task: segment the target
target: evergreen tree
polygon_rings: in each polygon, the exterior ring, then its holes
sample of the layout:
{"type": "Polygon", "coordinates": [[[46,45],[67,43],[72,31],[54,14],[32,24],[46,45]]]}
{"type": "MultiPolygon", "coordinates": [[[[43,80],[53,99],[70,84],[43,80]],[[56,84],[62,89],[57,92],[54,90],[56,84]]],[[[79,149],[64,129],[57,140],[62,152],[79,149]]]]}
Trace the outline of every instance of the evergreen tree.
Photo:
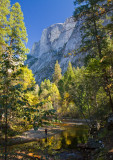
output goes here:
{"type": "Polygon", "coordinates": [[[61,96],[63,99],[65,92],[68,92],[68,88],[72,81],[74,77],[74,74],[71,62],[69,62],[66,72],[65,71],[64,75],[58,83],[58,86],[60,93],[61,96]]]}
{"type": "MultiPolygon", "coordinates": [[[[9,15],[10,10],[9,9],[10,5],[10,1],[8,0],[4,0],[0,1],[0,69],[3,67],[2,66],[2,65],[4,58],[3,60],[3,55],[5,51],[6,43],[5,41],[7,40],[7,36],[8,24],[8,18],[7,18],[9,15]]],[[[3,84],[2,83],[2,74],[1,70],[0,71],[0,94],[1,96],[3,91],[2,88],[3,84]]],[[[3,113],[3,109],[2,107],[4,106],[0,106],[0,118],[3,113]]],[[[1,98],[0,100],[1,102],[1,98]]]]}
{"type": "MultiPolygon", "coordinates": [[[[101,12],[102,2],[100,6],[99,4],[100,0],[86,0],[88,1],[82,0],[76,0],[75,3],[75,8],[77,5],[77,9],[76,7],[74,14],[75,19],[81,18],[82,22],[82,28],[81,26],[82,36],[82,44],[80,50],[83,52],[89,51],[87,52],[94,55],[92,56],[98,55],[101,59],[102,55],[102,50],[104,46],[105,48],[105,40],[104,40],[106,35],[104,27],[102,24],[103,22],[100,18],[101,12]]],[[[104,2],[104,0],[100,1],[103,2],[104,2]]]]}
{"type": "Polygon", "coordinates": [[[69,108],[68,104],[71,102],[72,98],[70,93],[69,95],[69,90],[71,86],[72,88],[72,83],[74,80],[75,76],[72,66],[71,62],[69,62],[66,72],[65,72],[63,77],[61,79],[58,84],[59,91],[62,98],[61,101],[61,107],[62,105],[61,110],[59,107],[59,111],[63,112],[61,113],[66,115],[66,112],[69,113],[68,110],[69,112],[69,108]]]}
{"type": "Polygon", "coordinates": [[[9,16],[10,8],[9,10],[10,6],[10,1],[8,0],[1,0],[0,3],[0,52],[4,43],[5,46],[5,41],[7,38],[8,24],[8,18],[7,17],[9,16]]]}
{"type": "Polygon", "coordinates": [[[108,67],[110,70],[110,64],[112,67],[112,61],[103,61],[107,58],[104,57],[111,55],[112,53],[112,47],[110,47],[112,43],[111,41],[112,41],[108,32],[105,25],[103,25],[103,23],[106,19],[107,14],[111,11],[112,7],[112,2],[101,0],[103,1],[97,0],[76,0],[75,3],[76,8],[74,13],[75,19],[81,18],[82,20],[82,28],[81,26],[82,34],[82,43],[79,52],[88,52],[89,56],[88,54],[89,59],[88,62],[90,61],[91,57],[94,58],[95,58],[100,61],[101,68],[102,74],[100,74],[101,78],[101,85],[103,85],[104,89],[109,96],[110,105],[113,112],[113,103],[111,95],[111,90],[108,86],[111,84],[110,79],[112,79],[108,71],[108,67]]]}
{"type": "Polygon", "coordinates": [[[65,89],[68,93],[68,88],[69,86],[72,82],[74,77],[75,77],[72,66],[71,62],[69,60],[68,68],[67,66],[67,70],[64,74],[63,80],[64,78],[63,82],[64,80],[65,89]]]}
{"type": "Polygon", "coordinates": [[[53,106],[56,111],[58,111],[60,100],[60,95],[57,85],[54,83],[51,84],[50,95],[53,106]]]}
{"type": "Polygon", "coordinates": [[[58,65],[58,61],[56,61],[55,68],[54,68],[53,81],[57,86],[59,81],[62,77],[61,70],[59,63],[58,65]]]}
{"type": "Polygon", "coordinates": [[[30,51],[25,47],[27,46],[25,46],[28,40],[27,36],[26,27],[25,27],[23,14],[21,10],[21,5],[20,7],[19,3],[15,3],[12,7],[11,9],[9,21],[10,25],[11,31],[9,34],[9,42],[8,40],[9,47],[8,49],[12,48],[12,54],[11,52],[13,59],[17,62],[25,62],[23,61],[27,58],[26,57],[25,53],[27,53],[30,51]]]}
{"type": "MultiPolygon", "coordinates": [[[[8,82],[5,80],[6,76],[6,71],[5,67],[3,67],[4,58],[6,45],[7,35],[7,30],[9,29],[8,26],[8,18],[7,18],[9,15],[10,10],[9,9],[10,5],[10,1],[8,0],[4,0],[0,1],[0,103],[1,101],[0,108],[0,114],[2,115],[4,112],[5,116],[5,128],[6,126],[5,134],[5,160],[7,159],[7,105],[8,107],[7,102],[7,95],[4,93],[6,92],[4,84],[5,84],[8,82]],[[4,76],[4,81],[2,81],[2,80],[4,76]],[[4,72],[5,74],[2,73],[4,72]]],[[[7,61],[4,63],[7,64],[7,61]]]]}
{"type": "Polygon", "coordinates": [[[67,70],[64,75],[64,77],[68,77],[67,78],[75,76],[74,75],[74,74],[71,62],[69,61],[68,65],[67,70]]]}
{"type": "Polygon", "coordinates": [[[18,70],[20,66],[21,64],[22,66],[24,59],[25,61],[25,52],[26,54],[28,50],[26,48],[25,43],[27,42],[27,38],[26,29],[23,20],[24,20],[22,11],[21,10],[19,3],[15,3],[12,7],[13,8],[9,8],[10,4],[11,3],[7,0],[2,0],[0,3],[2,7],[0,7],[0,16],[1,20],[0,35],[0,39],[2,43],[0,45],[1,52],[0,56],[0,60],[2,59],[0,66],[1,84],[0,88],[1,98],[1,107],[5,116],[5,160],[7,159],[7,137],[8,121],[9,116],[10,118],[10,113],[14,110],[12,109],[18,105],[14,106],[13,105],[12,100],[15,99],[17,103],[18,96],[19,98],[21,95],[21,91],[20,89],[21,85],[17,84],[16,81],[17,74],[19,74],[18,70]],[[1,31],[4,30],[4,32],[1,31]]]}

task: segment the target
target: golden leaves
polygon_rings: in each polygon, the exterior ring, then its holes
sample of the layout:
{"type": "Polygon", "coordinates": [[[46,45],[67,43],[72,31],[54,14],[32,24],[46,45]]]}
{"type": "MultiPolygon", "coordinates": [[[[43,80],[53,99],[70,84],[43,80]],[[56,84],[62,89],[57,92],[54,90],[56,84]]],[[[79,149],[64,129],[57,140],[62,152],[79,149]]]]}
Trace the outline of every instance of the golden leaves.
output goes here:
{"type": "Polygon", "coordinates": [[[99,10],[99,11],[101,14],[105,13],[105,8],[100,7],[99,10]]]}

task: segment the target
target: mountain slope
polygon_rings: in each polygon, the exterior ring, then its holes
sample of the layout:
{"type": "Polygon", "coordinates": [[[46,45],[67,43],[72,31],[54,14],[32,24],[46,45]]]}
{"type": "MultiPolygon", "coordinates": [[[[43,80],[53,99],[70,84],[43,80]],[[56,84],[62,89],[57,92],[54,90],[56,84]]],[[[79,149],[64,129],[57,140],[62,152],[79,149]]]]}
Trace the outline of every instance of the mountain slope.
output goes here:
{"type": "Polygon", "coordinates": [[[31,52],[28,56],[28,58],[26,62],[31,70],[32,70],[38,84],[46,78],[47,79],[51,79],[54,71],[54,66],[56,62],[57,59],[62,69],[62,73],[64,73],[66,71],[68,64],[69,60],[75,66],[83,65],[83,59],[85,55],[77,54],[79,55],[73,56],[67,56],[68,53],[72,53],[80,46],[81,42],[81,38],[80,27],[81,21],[74,21],[73,17],[70,17],[63,23],[54,24],[47,28],[43,30],[42,34],[41,39],[39,42],[35,42],[33,45],[31,52]]]}

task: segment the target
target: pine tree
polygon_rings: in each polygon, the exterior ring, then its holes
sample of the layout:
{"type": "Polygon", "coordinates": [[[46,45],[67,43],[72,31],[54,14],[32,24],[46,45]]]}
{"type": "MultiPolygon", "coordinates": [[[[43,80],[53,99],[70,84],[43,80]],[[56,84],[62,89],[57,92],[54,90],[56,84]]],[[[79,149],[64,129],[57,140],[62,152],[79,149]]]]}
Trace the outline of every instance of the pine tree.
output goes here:
{"type": "Polygon", "coordinates": [[[87,51],[94,56],[98,54],[98,55],[101,59],[102,55],[102,50],[101,52],[103,45],[101,44],[105,43],[104,39],[105,35],[105,30],[102,24],[103,21],[100,19],[100,15],[101,11],[100,10],[102,6],[100,5],[99,4],[99,0],[90,0],[84,1],[86,0],[80,1],[82,0],[76,0],[75,3],[75,8],[78,4],[78,6],[75,10],[74,15],[75,19],[81,18],[82,22],[82,28],[81,26],[82,36],[82,44],[80,49],[82,52],[86,52],[87,51]]]}
{"type": "MultiPolygon", "coordinates": [[[[113,3],[108,1],[101,0],[76,0],[75,2],[75,6],[76,8],[74,13],[75,19],[81,18],[82,20],[82,25],[81,29],[82,33],[82,43],[79,52],[88,52],[89,55],[87,56],[89,60],[87,61],[89,62],[91,58],[95,58],[100,61],[101,68],[102,74],[101,75],[102,80],[102,84],[106,92],[109,95],[110,105],[113,112],[113,104],[111,96],[111,91],[109,87],[106,86],[109,86],[111,82],[110,81],[111,78],[109,78],[110,76],[109,71],[107,74],[108,69],[106,68],[110,68],[108,61],[104,61],[103,58],[104,60],[106,56],[111,54],[112,52],[112,50],[110,46],[112,42],[111,41],[110,35],[108,34],[108,30],[106,30],[106,26],[102,23],[106,20],[106,17],[107,15],[111,10],[113,6],[113,3]],[[103,20],[101,19],[105,19],[105,20],[103,20]]],[[[109,61],[111,64],[112,66],[112,63],[113,62],[109,61]]]]}
{"type": "Polygon", "coordinates": [[[27,38],[26,29],[23,20],[24,20],[22,11],[21,10],[19,3],[15,3],[12,7],[11,9],[10,4],[11,3],[7,0],[2,0],[0,3],[2,7],[0,7],[0,17],[1,21],[0,26],[0,38],[1,42],[0,47],[1,52],[0,56],[0,60],[2,60],[0,66],[1,86],[0,85],[1,101],[1,107],[3,112],[5,116],[5,160],[7,159],[7,139],[8,119],[10,115],[10,114],[13,110],[12,109],[18,105],[14,106],[13,105],[12,101],[13,99],[17,101],[18,97],[22,96],[21,95],[21,91],[20,89],[21,87],[16,81],[17,74],[19,74],[18,70],[19,68],[23,63],[25,59],[25,52],[26,54],[28,50],[26,48],[25,43],[27,42],[27,38]],[[3,33],[2,31],[3,29],[3,33]]]}
{"type": "Polygon", "coordinates": [[[68,86],[71,82],[74,77],[74,74],[71,62],[69,60],[69,63],[67,69],[67,70],[64,74],[64,79],[65,87],[69,87],[68,86]]]}
{"type": "Polygon", "coordinates": [[[68,92],[69,85],[70,85],[75,75],[74,74],[74,73],[71,62],[69,62],[66,72],[65,72],[63,77],[62,77],[58,83],[58,86],[60,93],[61,96],[63,99],[65,92],[68,92]]]}
{"type": "Polygon", "coordinates": [[[73,77],[74,75],[74,74],[71,62],[69,60],[69,62],[66,73],[64,73],[73,77]]]}
{"type": "Polygon", "coordinates": [[[9,9],[10,5],[10,1],[8,0],[1,0],[0,3],[0,49],[2,44],[3,47],[3,43],[5,46],[5,41],[7,37],[8,25],[8,20],[7,16],[9,15],[10,10],[9,9]]]}
{"type": "Polygon", "coordinates": [[[53,81],[57,86],[59,81],[62,77],[61,70],[59,63],[58,65],[58,61],[56,61],[55,68],[54,68],[53,81]]]}
{"type": "MultiPolygon", "coordinates": [[[[5,84],[7,83],[6,76],[6,69],[4,68],[7,68],[3,66],[4,59],[5,53],[4,55],[6,46],[7,35],[7,32],[9,28],[8,27],[8,18],[7,18],[9,15],[10,9],[9,11],[10,4],[9,0],[3,0],[1,1],[0,2],[0,102],[1,100],[0,108],[0,112],[1,112],[0,114],[3,114],[4,112],[5,116],[5,128],[6,126],[5,133],[5,160],[7,159],[7,105],[8,107],[7,102],[7,95],[5,94],[6,90],[5,84]],[[2,81],[2,80],[4,76],[4,81],[2,81]]],[[[7,61],[5,61],[6,66],[7,65],[7,61]]]]}
{"type": "Polygon", "coordinates": [[[9,48],[13,49],[13,52],[11,53],[13,58],[17,63],[17,61],[21,62],[25,62],[23,61],[27,58],[26,57],[25,53],[27,53],[30,51],[25,47],[27,46],[25,46],[28,40],[27,36],[26,27],[25,27],[23,14],[21,10],[21,5],[20,7],[19,3],[15,3],[12,7],[11,9],[9,21],[10,25],[11,31],[9,34],[9,38],[8,45],[9,43],[9,48]]]}
{"type": "MultiPolygon", "coordinates": [[[[2,55],[3,57],[4,51],[5,46],[6,48],[6,44],[5,40],[7,39],[7,35],[8,21],[7,16],[8,16],[10,11],[9,9],[10,5],[10,1],[8,0],[1,0],[0,3],[0,70],[2,67],[3,59],[2,55]]],[[[3,86],[2,81],[2,74],[0,71],[0,96],[2,93],[2,84],[3,86]]],[[[2,106],[0,108],[0,113],[2,116],[3,111],[2,106]]],[[[0,100],[1,102],[1,98],[0,100]]]]}

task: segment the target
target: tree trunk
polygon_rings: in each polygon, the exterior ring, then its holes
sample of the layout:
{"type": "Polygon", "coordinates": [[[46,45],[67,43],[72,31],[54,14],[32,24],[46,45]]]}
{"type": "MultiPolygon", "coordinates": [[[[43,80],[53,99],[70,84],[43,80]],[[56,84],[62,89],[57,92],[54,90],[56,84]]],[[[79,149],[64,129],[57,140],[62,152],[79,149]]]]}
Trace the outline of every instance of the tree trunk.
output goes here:
{"type": "Polygon", "coordinates": [[[109,97],[110,106],[112,110],[113,113],[113,101],[112,100],[110,88],[107,87],[109,84],[108,78],[105,72],[104,78],[103,76],[105,84],[104,89],[107,93],[107,94],[109,97]]]}
{"type": "Polygon", "coordinates": [[[98,51],[100,59],[102,58],[101,48],[100,41],[98,37],[98,32],[95,18],[94,11],[93,7],[92,6],[93,14],[93,20],[95,32],[96,41],[97,43],[98,51]]]}
{"type": "Polygon", "coordinates": [[[5,112],[5,160],[7,160],[7,127],[8,129],[7,124],[7,99],[6,99],[5,112]]]}

